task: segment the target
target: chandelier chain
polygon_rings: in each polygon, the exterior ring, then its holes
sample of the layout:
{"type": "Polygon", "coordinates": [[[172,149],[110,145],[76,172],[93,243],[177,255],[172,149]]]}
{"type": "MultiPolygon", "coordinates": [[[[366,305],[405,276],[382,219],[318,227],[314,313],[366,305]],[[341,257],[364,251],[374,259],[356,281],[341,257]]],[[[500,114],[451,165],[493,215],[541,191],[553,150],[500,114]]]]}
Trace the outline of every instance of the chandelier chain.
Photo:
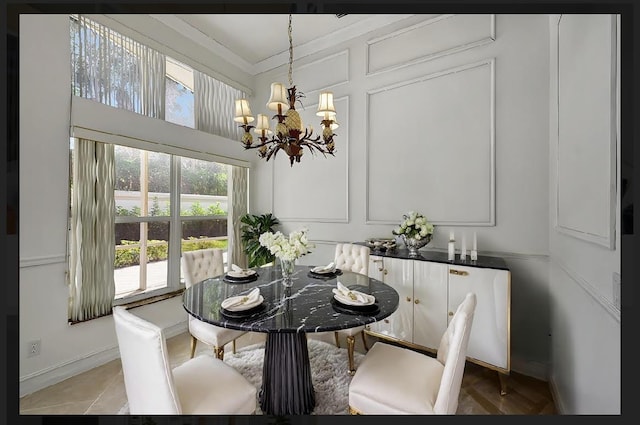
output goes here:
{"type": "Polygon", "coordinates": [[[289,45],[289,65],[288,74],[289,86],[293,86],[292,74],[293,56],[292,33],[292,16],[290,13],[289,15],[288,29],[289,45]]]}

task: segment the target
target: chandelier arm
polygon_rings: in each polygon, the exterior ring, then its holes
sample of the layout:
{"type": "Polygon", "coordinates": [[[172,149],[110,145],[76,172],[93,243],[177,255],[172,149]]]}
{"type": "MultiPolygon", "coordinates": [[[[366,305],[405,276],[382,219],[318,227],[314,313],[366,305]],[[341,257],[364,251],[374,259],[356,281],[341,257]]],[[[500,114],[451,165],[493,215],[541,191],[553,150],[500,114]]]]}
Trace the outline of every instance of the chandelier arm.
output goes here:
{"type": "Polygon", "coordinates": [[[268,161],[273,155],[274,159],[275,157],[277,154],[277,153],[281,148],[281,146],[277,145],[273,146],[272,147],[268,152],[266,157],[266,161],[268,161]]]}
{"type": "Polygon", "coordinates": [[[304,137],[301,139],[300,140],[304,142],[318,142],[320,139],[320,135],[318,135],[314,138],[310,138],[311,134],[308,134],[310,135],[304,137]]]}

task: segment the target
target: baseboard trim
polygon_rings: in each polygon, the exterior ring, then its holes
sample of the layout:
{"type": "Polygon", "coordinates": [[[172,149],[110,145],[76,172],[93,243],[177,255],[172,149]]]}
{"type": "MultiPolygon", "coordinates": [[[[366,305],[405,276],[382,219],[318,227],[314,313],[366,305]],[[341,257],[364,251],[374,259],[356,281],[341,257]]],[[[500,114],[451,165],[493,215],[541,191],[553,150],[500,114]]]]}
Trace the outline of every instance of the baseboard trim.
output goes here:
{"type": "MultiPolygon", "coordinates": [[[[50,386],[81,373],[102,365],[115,359],[119,358],[119,350],[117,345],[109,347],[105,347],[101,350],[86,354],[81,357],[38,371],[22,377],[19,380],[19,397],[22,397],[50,386]]],[[[165,338],[170,338],[186,331],[189,323],[185,320],[164,329],[165,338]]]]}
{"type": "Polygon", "coordinates": [[[557,387],[555,380],[550,376],[549,383],[550,391],[555,404],[557,413],[562,415],[566,414],[567,411],[565,407],[562,399],[560,395],[560,392],[557,387]]]}
{"type": "Polygon", "coordinates": [[[538,379],[547,382],[549,378],[548,373],[548,366],[542,363],[538,362],[524,360],[515,358],[512,355],[511,360],[511,370],[520,374],[538,379]]]}

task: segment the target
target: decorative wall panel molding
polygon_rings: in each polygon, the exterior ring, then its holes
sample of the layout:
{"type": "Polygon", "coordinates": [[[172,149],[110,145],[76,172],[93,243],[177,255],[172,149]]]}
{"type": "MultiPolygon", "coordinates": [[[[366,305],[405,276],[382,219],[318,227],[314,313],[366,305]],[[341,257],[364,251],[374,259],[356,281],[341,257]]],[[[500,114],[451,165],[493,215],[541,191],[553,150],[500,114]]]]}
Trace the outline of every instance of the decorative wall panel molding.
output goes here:
{"type": "Polygon", "coordinates": [[[32,267],[52,264],[65,263],[66,261],[66,254],[56,254],[56,255],[21,258],[19,268],[32,267]]]}
{"type": "Polygon", "coordinates": [[[615,245],[615,215],[617,192],[616,167],[617,121],[616,94],[616,55],[616,17],[611,15],[570,15],[562,15],[558,23],[558,67],[557,71],[558,87],[557,93],[558,119],[556,200],[556,229],[563,233],[613,249],[615,245]]]}
{"type": "Polygon", "coordinates": [[[367,92],[367,130],[366,143],[367,159],[366,224],[397,224],[404,213],[410,210],[422,212],[435,225],[495,226],[495,58],[490,58],[367,92]],[[393,179],[389,179],[389,173],[393,173],[393,179]]]}
{"type": "Polygon", "coordinates": [[[441,57],[495,41],[495,15],[491,14],[481,15],[458,15],[444,14],[368,41],[366,53],[367,75],[375,74],[392,70],[441,57]],[[416,43],[417,38],[425,42],[416,43]]]}
{"type": "MultiPolygon", "coordinates": [[[[273,176],[272,201],[274,215],[282,222],[290,221],[347,223],[349,219],[349,115],[349,97],[334,98],[334,104],[338,113],[338,122],[340,126],[335,131],[335,139],[336,145],[335,156],[324,156],[320,153],[313,154],[306,148],[300,162],[289,166],[289,157],[283,153],[271,159],[273,176]]],[[[312,123],[315,133],[322,132],[320,122],[321,118],[315,115],[317,104],[313,105],[306,105],[304,110],[297,109],[305,126],[312,123]]]]}
{"type": "MultiPolygon", "coordinates": [[[[318,96],[311,96],[311,94],[320,90],[324,90],[345,83],[349,82],[349,50],[345,50],[303,65],[297,65],[294,61],[293,78],[293,82],[299,89],[303,90],[307,100],[318,96]],[[320,68],[323,72],[317,72],[320,68]]],[[[288,87],[288,75],[282,74],[275,78],[282,82],[288,87]]],[[[306,109],[308,107],[303,100],[306,109]]]]}
{"type": "Polygon", "coordinates": [[[563,262],[559,261],[557,257],[551,257],[551,261],[557,265],[561,270],[579,286],[599,304],[616,320],[620,322],[620,310],[608,299],[601,295],[597,289],[587,280],[582,277],[563,262]]]}

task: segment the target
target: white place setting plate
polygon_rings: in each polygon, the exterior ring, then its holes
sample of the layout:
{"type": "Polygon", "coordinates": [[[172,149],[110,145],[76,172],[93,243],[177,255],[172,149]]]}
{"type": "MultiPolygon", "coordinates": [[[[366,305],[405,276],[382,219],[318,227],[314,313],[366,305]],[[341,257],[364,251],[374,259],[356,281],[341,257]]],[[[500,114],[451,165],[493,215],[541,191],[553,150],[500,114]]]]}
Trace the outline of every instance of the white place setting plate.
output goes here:
{"type": "Polygon", "coordinates": [[[311,273],[312,272],[316,274],[329,274],[333,273],[337,270],[336,269],[335,265],[332,263],[329,265],[317,266],[311,269],[311,273]]]}
{"type": "Polygon", "coordinates": [[[247,310],[251,309],[260,305],[264,300],[263,296],[259,292],[259,288],[255,288],[247,294],[235,296],[230,297],[222,301],[221,308],[228,311],[235,312],[247,310]]]}
{"type": "Polygon", "coordinates": [[[236,270],[232,270],[227,272],[227,276],[238,279],[247,278],[251,277],[256,274],[256,270],[242,270],[238,271],[236,270]]]}
{"type": "Polygon", "coordinates": [[[365,301],[357,300],[359,299],[354,300],[342,294],[336,289],[334,287],[333,291],[334,295],[334,299],[342,304],[353,306],[366,306],[371,305],[375,303],[375,297],[372,295],[366,294],[356,291],[350,291],[356,294],[365,299],[365,301]]]}

